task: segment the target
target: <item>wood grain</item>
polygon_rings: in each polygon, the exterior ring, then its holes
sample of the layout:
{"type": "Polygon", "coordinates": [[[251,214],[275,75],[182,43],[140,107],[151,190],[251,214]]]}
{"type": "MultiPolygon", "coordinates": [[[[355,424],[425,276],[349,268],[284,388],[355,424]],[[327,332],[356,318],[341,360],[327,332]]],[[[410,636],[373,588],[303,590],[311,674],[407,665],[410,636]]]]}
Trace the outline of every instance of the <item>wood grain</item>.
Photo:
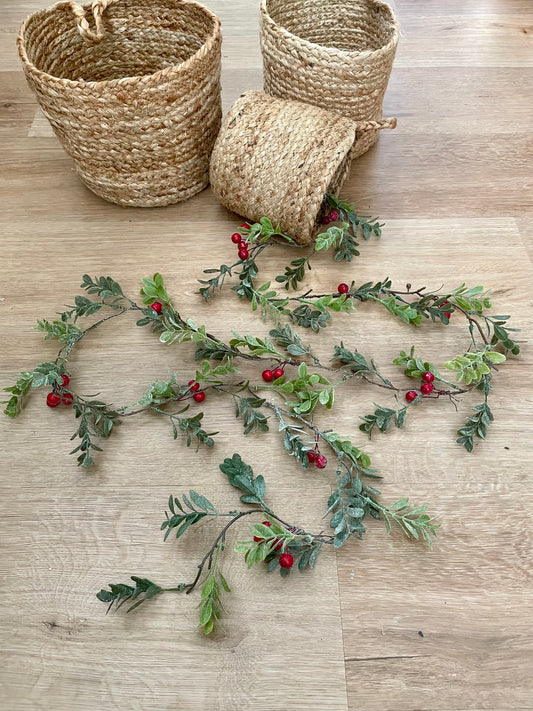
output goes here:
{"type": "MultiPolygon", "coordinates": [[[[108,441],[95,469],[81,472],[68,454],[74,424],[68,410],[48,411],[39,392],[31,398],[19,421],[0,420],[1,602],[2,696],[7,711],[156,711],[236,710],[275,711],[451,711],[533,709],[533,657],[531,526],[532,351],[526,342],[521,356],[502,366],[493,395],[495,420],[489,438],[469,456],[454,443],[454,434],[476,401],[475,395],[456,410],[441,400],[419,404],[404,429],[365,440],[357,425],[375,401],[388,405],[386,394],[354,382],[339,392],[336,411],[320,419],[363,445],[384,478],[378,485],[387,503],[403,495],[430,505],[443,524],[433,553],[386,533],[373,521],[364,539],[323,555],[315,571],[285,580],[246,570],[238,558],[227,556],[226,573],[232,587],[222,632],[207,640],[197,631],[195,600],[168,596],[129,616],[107,616],[93,594],[106,584],[139,573],[165,584],[189,577],[214,530],[208,527],[200,538],[163,543],[158,529],[169,493],[197,488],[221,506],[236,507],[237,497],[221,479],[217,463],[237,450],[266,478],[271,504],[290,520],[319,531],[333,470],[303,472],[285,456],[276,430],[244,440],[229,403],[211,396],[205,405],[206,426],[221,432],[215,450],[197,454],[172,438],[164,423],[147,416],[127,423],[108,441]]],[[[323,255],[303,285],[329,291],[340,281],[392,278],[395,283],[432,286],[482,283],[493,290],[493,303],[531,338],[532,160],[531,4],[526,0],[396,1],[403,34],[386,101],[386,115],[398,115],[400,124],[355,164],[342,194],[364,214],[378,214],[387,223],[382,239],[363,243],[359,259],[340,267],[323,255]]],[[[195,293],[202,269],[226,262],[232,253],[227,237],[239,223],[205,191],[184,204],[149,210],[122,209],[103,202],[83,187],[25,85],[13,43],[21,19],[42,4],[35,0],[1,3],[0,64],[1,213],[0,308],[2,387],[39,361],[55,356],[55,348],[31,330],[37,318],[50,317],[73,299],[83,272],[112,274],[133,295],[142,276],[160,270],[181,310],[226,338],[233,329],[264,335],[268,328],[228,291],[206,306],[195,293]]],[[[164,348],[149,332],[113,321],[84,343],[71,360],[78,389],[116,403],[134,401],[152,380],[177,370],[180,379],[193,375],[188,347],[164,348]]],[[[464,331],[455,320],[448,328],[407,329],[368,303],[353,316],[339,315],[320,338],[308,337],[321,357],[330,358],[332,343],[340,341],[373,357],[390,376],[396,371],[389,361],[411,342],[428,358],[442,362],[466,347],[464,331]]],[[[223,21],[223,101],[226,110],[243,90],[262,86],[256,2],[213,0],[209,4],[223,21]]],[[[262,259],[265,278],[275,276],[294,254],[281,246],[262,259]]]]}

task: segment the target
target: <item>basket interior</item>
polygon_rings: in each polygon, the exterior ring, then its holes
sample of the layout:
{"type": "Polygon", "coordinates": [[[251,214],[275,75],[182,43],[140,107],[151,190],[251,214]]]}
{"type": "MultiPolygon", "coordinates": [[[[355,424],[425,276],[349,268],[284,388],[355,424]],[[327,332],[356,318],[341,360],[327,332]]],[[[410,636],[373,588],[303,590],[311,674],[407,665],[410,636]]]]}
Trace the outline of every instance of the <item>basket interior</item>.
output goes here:
{"type": "MultiPolygon", "coordinates": [[[[105,36],[99,43],[88,43],[79,33],[74,16],[68,6],[58,6],[32,16],[28,22],[24,34],[24,43],[29,61],[38,69],[54,77],[74,80],[97,81],[149,75],[167,67],[180,64],[196,53],[214,32],[214,19],[199,6],[170,0],[164,3],[146,3],[141,0],[122,0],[107,7],[104,14],[105,36]]],[[[95,27],[89,6],[85,6],[90,26],[95,27]]]]}
{"type": "Polygon", "coordinates": [[[394,36],[396,28],[392,13],[388,6],[369,0],[266,0],[266,6],[268,13],[274,22],[300,38],[319,45],[351,52],[375,51],[388,44],[394,36]]]}

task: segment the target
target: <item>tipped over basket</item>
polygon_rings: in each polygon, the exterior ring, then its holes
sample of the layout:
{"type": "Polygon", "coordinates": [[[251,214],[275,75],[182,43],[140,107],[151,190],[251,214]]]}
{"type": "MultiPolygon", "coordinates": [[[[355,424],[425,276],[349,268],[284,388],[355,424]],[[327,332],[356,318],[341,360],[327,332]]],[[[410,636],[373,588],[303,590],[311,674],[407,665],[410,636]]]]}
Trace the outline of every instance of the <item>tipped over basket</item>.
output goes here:
{"type": "MultiPolygon", "coordinates": [[[[399,36],[399,28],[391,7],[380,0],[261,0],[261,45],[263,60],[265,92],[277,97],[296,100],[339,111],[356,122],[375,121],[382,127],[394,127],[390,122],[381,125],[383,101],[394,59],[399,36]]],[[[359,136],[352,157],[357,158],[377,141],[380,130],[370,130],[359,136]]]]}
{"type": "Polygon", "coordinates": [[[161,206],[185,200],[207,186],[210,156],[221,122],[220,83],[221,34],[219,20],[210,10],[190,0],[94,0],[92,4],[79,6],[74,2],[64,2],[33,14],[22,25],[18,39],[19,52],[26,78],[64,148],[74,160],[79,175],[88,188],[106,200],[125,206],[161,206]]]}
{"type": "Polygon", "coordinates": [[[257,221],[266,216],[285,233],[302,245],[314,240],[326,193],[337,193],[350,170],[351,154],[357,127],[353,122],[340,114],[297,102],[278,99],[252,89],[238,99],[225,118],[211,158],[210,180],[212,190],[224,206],[251,221],[257,221]]]}

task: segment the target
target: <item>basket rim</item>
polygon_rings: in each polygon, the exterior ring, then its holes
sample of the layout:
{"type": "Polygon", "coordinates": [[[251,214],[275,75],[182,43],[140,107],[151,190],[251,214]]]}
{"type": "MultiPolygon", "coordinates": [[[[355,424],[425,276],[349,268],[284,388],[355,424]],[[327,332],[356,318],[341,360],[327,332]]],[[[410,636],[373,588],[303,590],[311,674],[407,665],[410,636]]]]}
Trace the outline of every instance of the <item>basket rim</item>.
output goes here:
{"type": "Polygon", "coordinates": [[[385,54],[397,46],[400,34],[400,30],[398,21],[392,7],[387,3],[380,0],[364,0],[370,5],[382,9],[388,14],[393,32],[391,38],[388,43],[374,50],[352,51],[345,50],[330,46],[309,41],[292,32],[274,20],[269,13],[267,5],[269,0],[261,0],[261,18],[264,22],[269,24],[270,28],[282,34],[287,39],[296,40],[302,45],[312,51],[320,51],[325,56],[334,57],[344,57],[351,60],[368,56],[377,55],[381,53],[385,54]]]}
{"type": "MultiPolygon", "coordinates": [[[[199,49],[184,61],[180,63],[166,67],[150,74],[127,76],[109,79],[86,81],[82,79],[75,80],[50,74],[38,68],[28,58],[25,45],[25,33],[28,23],[38,16],[49,15],[58,9],[70,5],[68,1],[60,2],[55,5],[30,14],[21,24],[17,38],[17,44],[21,61],[25,67],[40,79],[72,88],[83,86],[104,88],[151,82],[155,78],[166,78],[169,74],[185,72],[191,64],[197,61],[210,52],[215,44],[221,40],[221,21],[213,11],[195,0],[177,0],[178,4],[194,6],[200,9],[213,23],[212,31],[199,49]]],[[[91,9],[92,2],[82,4],[85,9],[91,9]]]]}

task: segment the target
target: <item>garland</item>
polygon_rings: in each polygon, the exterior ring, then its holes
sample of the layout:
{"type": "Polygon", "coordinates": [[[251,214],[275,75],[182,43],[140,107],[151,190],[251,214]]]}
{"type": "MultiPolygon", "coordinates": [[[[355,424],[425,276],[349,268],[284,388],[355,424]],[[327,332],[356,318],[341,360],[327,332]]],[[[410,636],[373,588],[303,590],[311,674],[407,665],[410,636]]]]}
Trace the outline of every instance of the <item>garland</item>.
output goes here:
{"type": "MultiPolygon", "coordinates": [[[[502,350],[518,355],[520,348],[507,324],[509,316],[490,315],[490,294],[481,286],[432,291],[422,288],[393,289],[390,278],[358,285],[339,284],[335,293],[317,295],[311,290],[296,296],[281,295],[267,282],[258,285],[258,256],[277,241],[293,242],[266,218],[253,225],[245,224],[231,237],[239,252],[236,263],[205,270],[199,294],[208,301],[235,275],[239,282],[230,288],[264,318],[275,321],[267,338],[236,334],[227,343],[175,309],[160,274],[142,280],[142,305],[130,298],[112,277],[83,275],[81,287],[87,295],[78,295],[57,320],[39,320],[35,329],[62,344],[55,360],[40,363],[31,372],[22,372],[15,385],[3,389],[10,394],[4,413],[15,418],[31,390],[51,386],[46,402],[51,409],[62,404],[72,408],[78,423],[72,438],[80,441],[72,451],[81,467],[91,466],[100,446],[127,417],[150,412],[170,421],[174,439],[183,434],[187,445],[213,447],[217,433],[204,430],[202,412],[191,413],[209,394],[230,397],[246,434],[269,430],[268,413],[276,419],[286,450],[304,467],[327,468],[326,453],[336,459],[335,488],[325,508],[333,534],[312,534],[282,519],[265,504],[265,481],[236,453],[219,466],[232,485],[242,491],[241,501],[255,507],[222,513],[198,491],[169,498],[167,515],[161,526],[167,539],[171,532],[178,537],[207,517],[229,518],[199,564],[195,579],[166,589],[147,579],[131,576],[135,585],[115,584],[97,594],[99,599],[117,608],[130,601],[129,610],[167,591],[191,593],[202,579],[200,625],[210,634],[221,614],[221,592],[230,590],[219,565],[229,529],[243,518],[257,513],[264,521],[250,525],[251,539],[238,542],[234,550],[244,555],[248,567],[260,562],[286,576],[295,564],[301,570],[314,566],[323,545],[341,546],[365,533],[364,519],[370,516],[384,522],[388,531],[395,525],[407,538],[420,539],[430,546],[439,524],[427,513],[427,506],[411,506],[405,497],[387,507],[379,501],[380,492],[367,482],[378,477],[367,454],[349,439],[313,424],[314,410],[333,408],[336,389],[359,379],[394,394],[397,406],[375,404],[375,410],[363,416],[360,428],[364,433],[384,432],[392,426],[402,428],[413,406],[424,400],[444,398],[456,405],[457,399],[477,389],[484,397],[458,432],[457,442],[472,452],[475,437],[485,440],[493,415],[488,402],[497,365],[507,360],[502,350]],[[155,380],[136,403],[115,406],[81,395],[71,388],[69,356],[87,334],[111,319],[136,313],[138,327],[149,326],[164,344],[194,342],[198,364],[194,379],[180,383],[175,373],[168,380],[155,380]],[[445,370],[455,373],[455,383],[446,379],[436,365],[416,355],[413,347],[402,350],[393,362],[418,383],[416,389],[400,387],[380,372],[373,359],[340,343],[333,344],[333,365],[323,364],[292,326],[320,332],[337,312],[355,313],[355,303],[376,302],[407,325],[417,326],[425,319],[443,327],[463,316],[469,335],[469,349],[444,363],[445,370]],[[241,361],[255,362],[261,370],[260,382],[243,379],[237,364],[241,361]],[[103,311],[108,313],[84,329],[79,322],[103,311]]],[[[322,223],[335,223],[319,236],[311,253],[291,261],[275,279],[287,292],[297,290],[318,250],[333,249],[337,262],[359,255],[357,237],[380,236],[382,226],[375,220],[358,217],[350,206],[328,195],[322,223]]]]}

